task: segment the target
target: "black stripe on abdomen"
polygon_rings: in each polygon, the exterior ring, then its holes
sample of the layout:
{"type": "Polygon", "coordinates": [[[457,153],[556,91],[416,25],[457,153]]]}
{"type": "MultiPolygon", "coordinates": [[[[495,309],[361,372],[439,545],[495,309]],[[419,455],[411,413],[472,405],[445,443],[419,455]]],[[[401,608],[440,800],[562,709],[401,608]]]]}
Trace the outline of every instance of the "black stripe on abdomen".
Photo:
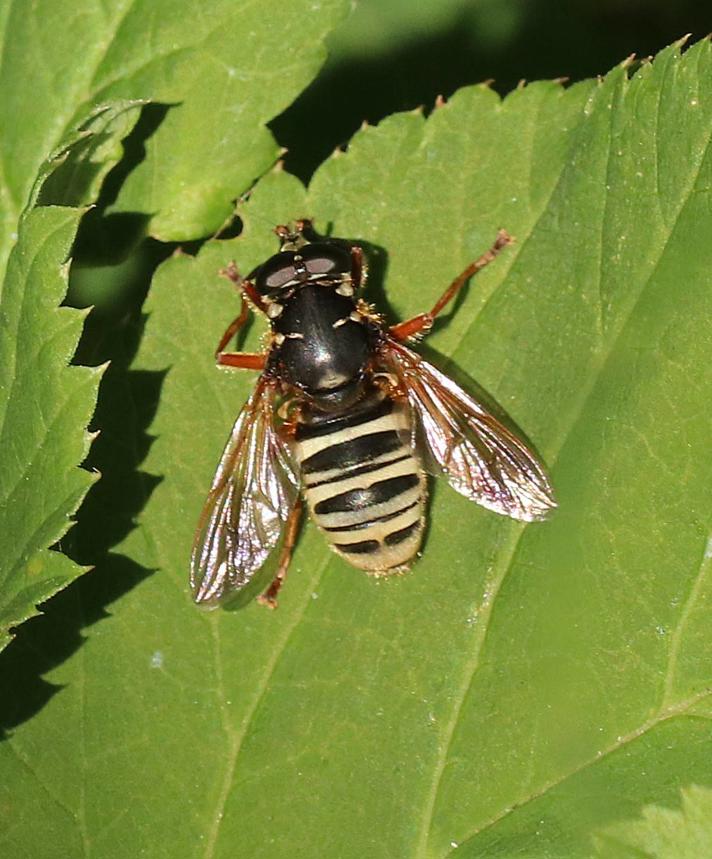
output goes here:
{"type": "Polygon", "coordinates": [[[393,546],[398,544],[409,538],[421,524],[419,521],[415,521],[407,526],[389,534],[385,537],[384,541],[387,546],[393,546]]]}
{"type": "Polygon", "coordinates": [[[418,474],[413,473],[398,476],[379,481],[366,488],[360,488],[347,491],[323,500],[317,503],[314,510],[317,515],[323,515],[337,513],[353,512],[384,503],[418,485],[419,479],[418,474]]]}
{"type": "Polygon", "coordinates": [[[335,543],[334,546],[340,551],[351,554],[367,554],[375,552],[380,548],[379,542],[375,540],[368,540],[355,543],[345,544],[341,544],[335,543]]]}
{"type": "Polygon", "coordinates": [[[365,464],[383,454],[394,452],[402,447],[402,442],[397,430],[386,430],[381,432],[369,433],[333,444],[313,454],[301,462],[303,474],[309,474],[336,469],[347,469],[360,464],[365,464]]]}
{"type": "Polygon", "coordinates": [[[393,411],[393,401],[385,397],[372,405],[370,400],[367,408],[333,418],[312,423],[298,423],[295,436],[297,442],[318,437],[329,435],[345,429],[355,427],[388,415],[393,411]]]}
{"type": "Polygon", "coordinates": [[[346,525],[328,527],[324,527],[325,531],[337,533],[340,532],[357,531],[362,530],[375,524],[387,522],[420,505],[421,501],[419,499],[392,512],[352,524],[346,525]]]}
{"type": "Polygon", "coordinates": [[[340,471],[334,476],[313,482],[306,481],[305,486],[310,489],[314,489],[329,484],[338,483],[343,481],[345,477],[352,478],[377,471],[389,466],[398,464],[406,460],[411,458],[410,451],[400,456],[383,461],[372,462],[366,465],[349,470],[347,475],[340,471]]]}

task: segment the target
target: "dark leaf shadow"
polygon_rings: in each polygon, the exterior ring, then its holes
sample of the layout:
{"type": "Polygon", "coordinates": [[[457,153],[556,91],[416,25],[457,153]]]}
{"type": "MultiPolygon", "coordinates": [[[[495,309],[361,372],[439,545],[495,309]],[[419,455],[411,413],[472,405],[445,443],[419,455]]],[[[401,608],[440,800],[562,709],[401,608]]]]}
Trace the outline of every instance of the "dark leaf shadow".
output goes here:
{"type": "Polygon", "coordinates": [[[25,623],[18,631],[13,641],[0,655],[0,739],[6,739],[14,728],[39,712],[62,687],[45,680],[43,676],[70,657],[85,641],[84,631],[109,615],[108,606],[150,573],[126,558],[109,553],[100,565],[54,597],[47,605],[44,614],[25,623]]]}
{"type": "Polygon", "coordinates": [[[288,109],[269,124],[280,143],[286,147],[285,168],[306,181],[320,164],[337,147],[345,144],[365,121],[374,124],[395,112],[433,106],[438,95],[449,97],[460,87],[489,80],[501,95],[510,91],[522,80],[565,78],[574,81],[604,73],[634,52],[639,57],[651,56],[687,32],[700,39],[710,31],[710,16],[706,5],[685,0],[672,4],[664,0],[628,0],[622,3],[581,0],[573,4],[551,0],[462,0],[454,14],[440,28],[397,43],[396,49],[362,53],[330,60],[311,84],[288,109]]]}
{"type": "Polygon", "coordinates": [[[80,564],[93,568],[41,607],[44,613],[19,627],[11,644],[0,654],[0,738],[41,710],[60,688],[42,677],[73,654],[84,643],[86,630],[110,614],[110,605],[153,572],[112,551],[135,526],[135,521],[160,479],[139,471],[153,439],[147,434],[158,404],[165,372],[138,372],[129,369],[143,335],[142,307],[155,268],[176,249],[146,237],[147,215],[143,213],[106,214],[105,209],[114,200],[122,182],[143,157],[145,139],[156,130],[168,108],[148,104],[132,134],[124,141],[125,157],[106,177],[97,205],[82,220],[73,250],[67,304],[77,307],[95,306],[87,320],[73,363],[94,366],[110,362],[100,385],[96,411],[89,429],[98,433],[83,467],[103,475],[87,495],[75,518],[74,526],[56,547],[80,564]]]}

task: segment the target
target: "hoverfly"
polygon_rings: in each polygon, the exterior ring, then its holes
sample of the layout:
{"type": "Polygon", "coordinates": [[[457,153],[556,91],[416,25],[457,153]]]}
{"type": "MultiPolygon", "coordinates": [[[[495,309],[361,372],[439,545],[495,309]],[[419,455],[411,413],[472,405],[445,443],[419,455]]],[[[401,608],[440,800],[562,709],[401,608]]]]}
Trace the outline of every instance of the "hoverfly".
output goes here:
{"type": "Polygon", "coordinates": [[[225,271],[242,295],[241,312],[224,333],[215,353],[218,365],[261,371],[254,390],[238,416],[219,464],[194,537],[190,580],[195,602],[208,605],[227,600],[251,582],[272,552],[278,560],[275,578],[259,600],[273,608],[290,561],[304,498],[312,517],[336,553],[355,566],[379,577],[407,570],[419,551],[423,533],[426,486],[424,469],[443,475],[458,492],[490,510],[524,521],[540,520],[556,505],[547,476],[532,452],[470,395],[404,343],[425,333],[470,277],[487,265],[513,239],[501,229],[493,246],[454,280],[430,311],[390,327],[359,295],[367,277],[364,252],[356,243],[317,235],[309,220],[299,220],[294,227],[277,226],[280,250],[243,279],[233,263],[225,271]],[[227,345],[255,308],[267,316],[270,326],[268,345],[263,353],[225,352],[227,345]]]}

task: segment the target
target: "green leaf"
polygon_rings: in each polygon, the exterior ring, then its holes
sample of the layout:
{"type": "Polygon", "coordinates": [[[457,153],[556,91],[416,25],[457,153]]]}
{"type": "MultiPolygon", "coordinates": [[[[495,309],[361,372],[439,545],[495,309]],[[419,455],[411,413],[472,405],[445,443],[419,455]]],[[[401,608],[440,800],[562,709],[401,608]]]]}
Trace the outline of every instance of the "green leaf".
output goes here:
{"type": "Polygon", "coordinates": [[[119,161],[123,152],[122,142],[132,129],[138,117],[138,110],[146,103],[139,100],[126,100],[98,106],[82,124],[71,132],[41,166],[29,197],[27,207],[56,205],[75,206],[92,203],[98,198],[102,183],[109,169],[119,161]]]}
{"type": "Polygon", "coordinates": [[[710,789],[694,785],[682,791],[682,808],[678,810],[654,806],[644,807],[641,818],[614,825],[596,838],[597,854],[606,859],[685,859],[700,859],[708,854],[712,843],[712,793],[710,789]]]}
{"type": "Polygon", "coordinates": [[[86,429],[94,407],[102,368],[68,367],[81,333],[85,313],[60,306],[66,291],[69,253],[84,206],[94,198],[104,176],[120,157],[120,142],[138,116],[138,106],[129,102],[100,108],[77,133],[41,166],[29,206],[37,200],[46,204],[29,210],[21,217],[0,296],[0,365],[4,369],[0,393],[0,650],[10,640],[9,629],[38,612],[35,606],[61,589],[84,571],[60,553],[46,549],[67,531],[69,520],[95,477],[77,466],[86,456],[91,439],[86,429]]]}
{"type": "Polygon", "coordinates": [[[232,202],[279,156],[279,148],[265,124],[289,105],[295,96],[309,83],[326,57],[323,39],[347,10],[346,0],[316,0],[310,3],[285,3],[280,0],[217,0],[207,5],[199,0],[181,3],[181,14],[176,16],[174,0],[151,1],[138,4],[122,21],[121,36],[96,79],[102,97],[143,93],[157,101],[176,104],[147,146],[146,157],[124,185],[115,209],[156,213],[152,223],[151,234],[165,240],[183,240],[217,231],[232,214],[232,202]],[[141,44],[147,22],[160,21],[156,50],[146,53],[150,46],[144,44],[130,73],[115,83],[115,62],[126,63],[127,46],[141,44]]]}
{"type": "Polygon", "coordinates": [[[191,239],[214,232],[231,213],[232,203],[278,156],[278,147],[263,124],[284,109],[313,76],[325,56],[321,40],[346,10],[346,0],[317,0],[307,3],[283,3],[278,0],[182,0],[136,0],[107,4],[86,0],[72,4],[72,13],[52,0],[39,0],[30,6],[9,3],[0,13],[0,38],[13,49],[4,52],[0,93],[0,128],[12,130],[0,137],[0,271],[4,266],[7,243],[43,159],[98,105],[119,99],[147,99],[171,105],[166,118],[148,140],[145,159],[122,189],[116,209],[154,214],[150,232],[163,239],[191,239]]]}
{"type": "MultiPolygon", "coordinates": [[[[708,41],[681,53],[674,46],[630,75],[627,68],[565,90],[553,82],[532,85],[501,100],[484,86],[465,89],[431,115],[401,114],[357,135],[348,152],[320,168],[307,195],[285,172],[267,175],[240,211],[246,227],[237,241],[208,243],[197,258],[176,255],[161,267],[151,291],[147,331],[134,367],[141,374],[167,370],[145,469],[163,478],[120,552],[153,573],[123,595],[76,655],[50,673],[63,690],[4,744],[2,802],[15,823],[2,846],[32,855],[169,856],[509,857],[581,859],[592,854],[592,835],[653,805],[673,806],[685,784],[712,784],[712,653],[707,632],[710,580],[710,333],[712,65],[708,41]],[[453,277],[506,227],[519,241],[476,279],[447,323],[437,327],[422,349],[457,379],[470,374],[522,429],[550,467],[561,507],[549,523],[524,526],[475,507],[440,482],[434,487],[426,549],[410,575],[376,582],[336,558],[310,524],[302,534],[278,611],[200,612],[189,603],[187,569],[192,533],[225,437],[254,380],[214,369],[211,350],[239,304],[217,270],[233,257],[244,272],[274,250],[273,224],[312,214],[320,228],[370,244],[372,263],[371,296],[396,319],[427,309],[453,277]]],[[[256,345],[262,324],[254,325],[246,345],[256,345]]]]}

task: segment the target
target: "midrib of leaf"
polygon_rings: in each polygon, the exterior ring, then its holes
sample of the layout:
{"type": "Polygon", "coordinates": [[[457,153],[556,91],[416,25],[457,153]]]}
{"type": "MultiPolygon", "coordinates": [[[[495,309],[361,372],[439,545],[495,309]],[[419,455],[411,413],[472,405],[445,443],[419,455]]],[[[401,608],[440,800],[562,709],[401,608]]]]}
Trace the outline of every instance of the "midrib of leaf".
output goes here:
{"type": "MultiPolygon", "coordinates": [[[[519,544],[526,527],[521,525],[513,535],[504,554],[505,560],[498,573],[491,577],[484,587],[488,597],[483,603],[482,622],[478,627],[471,658],[467,660],[451,717],[446,726],[436,763],[432,785],[428,791],[416,848],[416,855],[422,859],[427,858],[429,837],[443,773],[462,710],[477,671],[491,621],[493,606],[512,565],[519,544]]],[[[598,359],[589,375],[588,385],[584,386],[577,406],[572,411],[571,418],[559,439],[554,444],[555,451],[551,465],[551,472],[555,475],[555,466],[567,442],[583,418],[586,407],[630,322],[663,258],[698,181],[701,170],[708,155],[712,141],[708,140],[695,168],[691,173],[691,179],[671,224],[668,235],[657,258],[630,308],[614,331],[607,348],[599,350],[598,359]]],[[[565,160],[552,191],[521,246],[522,250],[535,232],[566,172],[567,164],[565,160]]],[[[560,783],[562,778],[543,788],[537,793],[515,803],[510,811],[543,794],[560,783]]],[[[692,609],[690,602],[693,593],[699,593],[697,583],[702,572],[701,568],[691,589],[683,614],[687,617],[692,609]]],[[[482,307],[453,349],[453,356],[470,330],[474,325],[483,308],[482,307]]],[[[599,247],[599,294],[603,268],[603,241],[599,247]]],[[[688,701],[685,709],[711,692],[707,690],[688,701]]],[[[473,833],[477,834],[503,817],[508,811],[473,833]]],[[[606,195],[601,219],[603,231],[608,199],[606,195]]],[[[611,136],[610,134],[606,172],[610,166],[611,136]]],[[[654,723],[662,722],[661,709],[654,723]]],[[[673,704],[670,711],[674,715],[679,715],[673,704]]],[[[637,737],[646,731],[638,729],[637,737]]],[[[662,103],[658,99],[658,114],[662,103]]],[[[666,679],[666,688],[672,681],[666,679]]],[[[671,671],[669,664],[665,675],[671,671]]]]}
{"type": "MultiPolygon", "coordinates": [[[[644,735],[649,731],[669,720],[685,716],[692,707],[712,695],[712,689],[706,689],[668,708],[659,710],[655,715],[627,734],[619,737],[613,742],[564,774],[548,782],[535,791],[508,807],[485,823],[470,832],[453,848],[443,853],[443,859],[454,855],[454,853],[480,834],[503,820],[517,810],[538,799],[567,781],[644,735]]],[[[695,714],[695,718],[712,720],[699,714],[695,714]]]]}
{"type": "MultiPolygon", "coordinates": [[[[465,701],[478,668],[491,617],[494,603],[510,568],[526,526],[512,524],[508,546],[499,556],[504,562],[499,564],[499,570],[486,581],[483,592],[487,595],[481,604],[478,624],[471,657],[465,664],[451,716],[446,725],[440,745],[441,750],[436,759],[433,778],[430,788],[426,795],[424,809],[421,817],[422,823],[415,848],[415,855],[423,859],[427,856],[429,836],[440,787],[449,752],[465,701]]],[[[507,277],[538,227],[565,175],[567,163],[564,159],[559,173],[523,241],[516,246],[518,250],[499,285],[493,289],[456,342],[447,363],[451,363],[460,346],[507,277]]],[[[569,429],[578,421],[575,417],[569,429]]]]}

